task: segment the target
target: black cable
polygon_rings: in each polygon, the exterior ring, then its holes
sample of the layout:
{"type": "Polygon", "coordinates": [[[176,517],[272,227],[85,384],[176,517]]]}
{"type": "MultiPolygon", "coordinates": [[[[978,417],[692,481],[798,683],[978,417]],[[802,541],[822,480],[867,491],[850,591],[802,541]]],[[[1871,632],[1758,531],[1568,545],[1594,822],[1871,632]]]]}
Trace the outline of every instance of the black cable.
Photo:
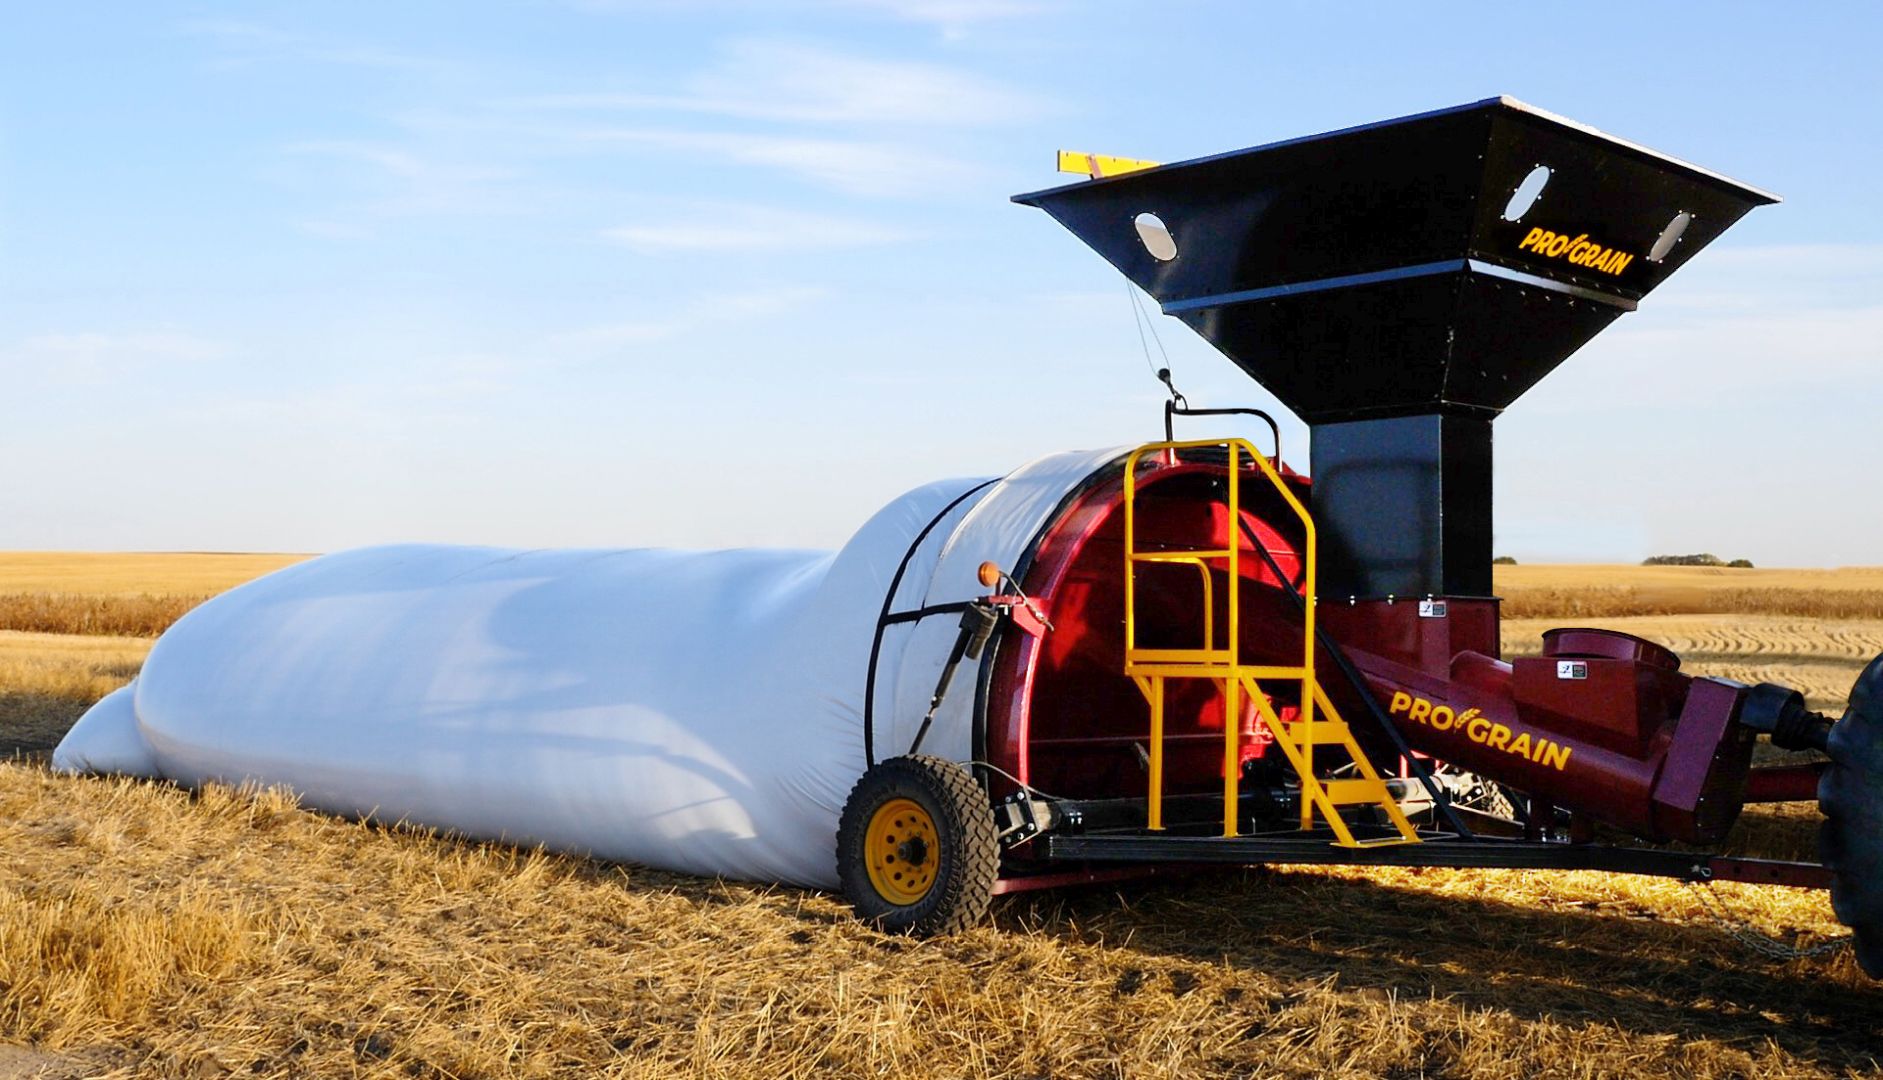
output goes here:
{"type": "Polygon", "coordinates": [[[1166,387],[1172,402],[1188,406],[1187,398],[1175,388],[1168,353],[1155,329],[1154,322],[1144,309],[1135,286],[1127,277],[1126,284],[1128,297],[1132,305],[1134,321],[1147,365],[1154,377],[1166,387]],[[1150,341],[1155,341],[1163,361],[1162,367],[1153,362],[1149,347],[1150,341]],[[1149,340],[1145,337],[1148,329],[1149,340]]]}
{"type": "Polygon", "coordinates": [[[917,621],[936,615],[963,612],[972,605],[973,601],[957,601],[882,615],[880,622],[885,626],[917,621]]]}
{"type": "Polygon", "coordinates": [[[968,498],[998,482],[1001,478],[995,477],[975,485],[945,505],[916,536],[905,553],[886,591],[875,630],[867,668],[863,718],[866,765],[874,767],[873,702],[876,676],[885,629],[893,621],[902,621],[891,616],[890,610],[911,560],[932,531],[968,498]]]}
{"type": "MultiPolygon", "coordinates": [[[[1045,519],[1046,524],[1039,528],[1008,571],[1011,580],[1017,583],[1027,579],[1043,544],[1053,525],[1064,520],[1072,508],[1099,486],[1122,476],[1123,454],[1087,476],[1064,495],[1045,519]]],[[[996,658],[1004,643],[1004,631],[1006,624],[997,627],[978,665],[970,727],[971,752],[977,762],[989,757],[986,733],[989,702],[996,658]]],[[[988,783],[986,776],[980,776],[983,785],[988,783]]]]}

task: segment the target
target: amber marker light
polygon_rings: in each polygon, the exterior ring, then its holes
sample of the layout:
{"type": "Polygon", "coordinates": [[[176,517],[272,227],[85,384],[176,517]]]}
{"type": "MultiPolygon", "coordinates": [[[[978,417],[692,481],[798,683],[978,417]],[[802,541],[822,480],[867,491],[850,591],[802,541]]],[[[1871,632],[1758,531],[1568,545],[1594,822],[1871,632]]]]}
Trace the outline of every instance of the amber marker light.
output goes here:
{"type": "Polygon", "coordinates": [[[1002,576],[1002,572],[996,563],[989,561],[983,561],[978,568],[978,579],[981,585],[990,588],[997,586],[1002,576]]]}

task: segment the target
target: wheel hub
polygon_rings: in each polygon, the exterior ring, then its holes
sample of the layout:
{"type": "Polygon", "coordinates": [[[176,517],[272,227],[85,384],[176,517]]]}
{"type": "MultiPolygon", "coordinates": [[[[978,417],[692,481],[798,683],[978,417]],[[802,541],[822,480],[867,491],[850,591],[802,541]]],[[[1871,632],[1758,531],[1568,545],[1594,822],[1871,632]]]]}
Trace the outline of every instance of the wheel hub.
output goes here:
{"type": "Polygon", "coordinates": [[[938,845],[938,834],[934,819],[919,803],[906,797],[887,800],[870,818],[865,837],[867,871],[871,884],[884,899],[901,906],[919,903],[932,890],[937,874],[937,860],[933,857],[938,845]]]}

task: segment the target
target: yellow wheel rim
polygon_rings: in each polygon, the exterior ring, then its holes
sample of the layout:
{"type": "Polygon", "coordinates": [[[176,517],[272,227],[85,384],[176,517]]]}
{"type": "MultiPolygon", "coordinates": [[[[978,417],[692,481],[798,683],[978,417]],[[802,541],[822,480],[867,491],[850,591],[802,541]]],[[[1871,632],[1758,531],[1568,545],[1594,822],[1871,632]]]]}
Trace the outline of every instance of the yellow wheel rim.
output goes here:
{"type": "Polygon", "coordinates": [[[932,816],[918,803],[906,798],[896,798],[885,803],[874,812],[866,829],[865,854],[867,870],[872,886],[881,897],[898,906],[917,904],[930,892],[936,879],[939,860],[938,833],[932,816]]]}

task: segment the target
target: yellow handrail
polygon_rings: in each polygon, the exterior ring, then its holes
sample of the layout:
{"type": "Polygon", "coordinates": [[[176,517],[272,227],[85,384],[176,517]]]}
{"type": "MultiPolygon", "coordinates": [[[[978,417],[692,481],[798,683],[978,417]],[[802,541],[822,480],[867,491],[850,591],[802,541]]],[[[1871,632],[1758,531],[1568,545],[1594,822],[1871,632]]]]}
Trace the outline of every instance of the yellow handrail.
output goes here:
{"type": "MultiPolygon", "coordinates": [[[[1128,564],[1137,561],[1193,561],[1205,566],[1204,558],[1226,558],[1228,562],[1228,597],[1231,661],[1240,664],[1239,643],[1235,635],[1239,594],[1239,568],[1240,538],[1232,531],[1228,548],[1203,551],[1137,553],[1135,549],[1135,501],[1138,465],[1146,454],[1210,447],[1225,447],[1228,451],[1228,508],[1232,530],[1240,527],[1240,454],[1247,454],[1303,526],[1305,555],[1302,593],[1306,608],[1303,667],[1311,676],[1314,662],[1314,625],[1317,541],[1314,522],[1309,512],[1283,480],[1268,458],[1243,439],[1211,439],[1151,443],[1139,447],[1127,457],[1125,468],[1125,549],[1128,566],[1126,585],[1126,650],[1136,649],[1134,574],[1128,564]]],[[[1205,649],[1213,649],[1213,638],[1205,638],[1205,649]]]]}
{"type": "Polygon", "coordinates": [[[1133,679],[1151,706],[1147,827],[1162,829],[1162,805],[1165,678],[1207,678],[1221,685],[1224,698],[1224,836],[1237,835],[1241,696],[1247,694],[1297,773],[1302,785],[1301,828],[1310,829],[1318,809],[1342,845],[1358,845],[1338,812],[1338,805],[1365,802],[1380,804],[1401,835],[1390,842],[1414,842],[1418,838],[1320,686],[1315,672],[1317,541],[1314,520],[1271,461],[1244,439],[1213,439],[1150,443],[1135,449],[1126,459],[1124,480],[1125,674],[1133,679]],[[1302,574],[1303,630],[1301,665],[1244,665],[1240,651],[1241,482],[1245,455],[1292,511],[1303,528],[1302,574]],[[1227,508],[1230,524],[1227,548],[1138,552],[1136,541],[1136,502],[1139,466],[1147,454],[1167,454],[1173,464],[1179,450],[1220,447],[1227,450],[1227,508]],[[1140,563],[1189,564],[1198,567],[1204,578],[1204,637],[1200,649],[1138,647],[1135,574],[1140,563]],[[1330,789],[1313,774],[1313,746],[1322,740],[1341,745],[1352,755],[1361,779],[1330,789]],[[1297,719],[1284,725],[1257,683],[1261,678],[1301,681],[1297,719]],[[1210,561],[1226,562],[1226,640],[1221,648],[1216,645],[1210,561]],[[1319,725],[1330,730],[1326,739],[1317,737],[1317,710],[1329,718],[1319,725]]]}

